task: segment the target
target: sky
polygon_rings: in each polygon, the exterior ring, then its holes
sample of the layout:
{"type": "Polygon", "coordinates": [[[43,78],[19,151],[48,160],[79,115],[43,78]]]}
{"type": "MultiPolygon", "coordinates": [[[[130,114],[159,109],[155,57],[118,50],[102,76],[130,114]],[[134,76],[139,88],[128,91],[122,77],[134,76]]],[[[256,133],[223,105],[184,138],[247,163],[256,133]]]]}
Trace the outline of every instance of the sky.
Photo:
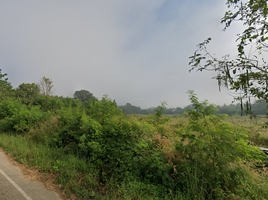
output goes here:
{"type": "Polygon", "coordinates": [[[213,39],[208,49],[219,57],[228,54],[236,54],[236,34],[241,32],[241,26],[235,25],[223,32],[224,25],[219,22],[227,9],[226,0],[111,0],[107,1],[101,0],[96,1],[90,0],[39,0],[0,1],[0,69],[6,74],[14,89],[22,83],[38,83],[43,76],[52,79],[54,87],[54,95],[72,97],[75,91],[87,90],[100,100],[106,94],[119,105],[124,105],[128,103],[145,108],[159,105],[165,100],[170,108],[183,107],[190,104],[187,90],[194,90],[200,100],[206,100],[217,105],[230,104],[233,98],[224,87],[219,93],[217,81],[212,78],[216,73],[207,71],[189,73],[189,57],[193,55],[197,44],[209,37],[213,39]]]}

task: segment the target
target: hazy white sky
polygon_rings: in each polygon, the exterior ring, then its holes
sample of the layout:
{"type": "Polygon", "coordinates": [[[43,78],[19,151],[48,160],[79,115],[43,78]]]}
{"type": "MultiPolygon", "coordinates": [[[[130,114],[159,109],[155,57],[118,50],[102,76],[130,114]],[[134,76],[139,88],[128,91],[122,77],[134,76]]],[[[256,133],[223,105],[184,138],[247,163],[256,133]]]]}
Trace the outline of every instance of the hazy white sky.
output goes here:
{"type": "Polygon", "coordinates": [[[219,105],[231,103],[232,97],[227,94],[225,89],[219,92],[217,82],[211,79],[214,74],[210,72],[195,72],[189,73],[189,58],[196,49],[196,45],[208,37],[212,37],[211,52],[215,52],[219,56],[236,52],[236,34],[240,31],[238,26],[233,26],[225,32],[222,31],[223,27],[220,21],[226,10],[226,0],[108,0],[79,0],[75,1],[65,0],[24,0],[0,1],[0,69],[8,75],[9,80],[15,88],[22,83],[38,83],[41,77],[46,76],[54,81],[55,95],[72,96],[75,91],[83,89],[90,91],[95,96],[100,99],[104,94],[108,94],[111,99],[115,99],[120,106],[128,103],[145,108],[159,105],[159,101],[166,101],[169,107],[183,107],[189,104],[187,90],[195,90],[200,100],[208,99],[209,101],[219,105]]]}

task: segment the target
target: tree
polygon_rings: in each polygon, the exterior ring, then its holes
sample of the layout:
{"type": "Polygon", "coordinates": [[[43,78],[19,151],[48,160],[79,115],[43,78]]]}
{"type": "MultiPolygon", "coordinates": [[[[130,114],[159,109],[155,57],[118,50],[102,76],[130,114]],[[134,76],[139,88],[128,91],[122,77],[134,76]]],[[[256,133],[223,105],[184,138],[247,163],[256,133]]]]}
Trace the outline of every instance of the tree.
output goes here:
{"type": "Polygon", "coordinates": [[[123,106],[118,106],[118,109],[122,109],[122,112],[126,114],[140,114],[140,113],[142,110],[140,107],[132,105],[131,103],[127,103],[123,106]]]}
{"type": "Polygon", "coordinates": [[[13,90],[11,85],[8,81],[8,80],[9,79],[4,77],[8,75],[7,74],[3,74],[1,73],[2,69],[0,69],[0,100],[6,99],[8,97],[12,97],[13,95],[13,90]]]}
{"type": "Polygon", "coordinates": [[[78,91],[75,91],[74,95],[72,96],[76,99],[79,99],[83,102],[96,99],[97,98],[93,96],[93,94],[86,90],[82,90],[78,91]]]}
{"type": "Polygon", "coordinates": [[[39,86],[34,83],[30,84],[31,83],[23,83],[19,85],[19,86],[16,90],[17,95],[21,100],[21,101],[27,105],[32,103],[35,98],[37,97],[40,92],[39,86]]]}
{"type": "Polygon", "coordinates": [[[221,21],[225,26],[224,31],[235,21],[242,22],[245,28],[242,33],[238,34],[237,40],[237,54],[235,59],[230,59],[230,55],[226,55],[219,59],[214,56],[208,51],[206,47],[210,42],[211,38],[206,39],[205,41],[197,45],[197,49],[194,53],[194,55],[190,57],[191,60],[189,64],[191,67],[190,71],[197,69],[197,71],[208,70],[216,71],[218,74],[213,78],[217,79],[219,87],[220,88],[222,84],[227,87],[234,96],[234,100],[240,100],[242,110],[244,109],[246,113],[253,114],[251,110],[251,98],[264,100],[268,106],[268,67],[266,59],[267,59],[268,45],[267,41],[268,39],[268,30],[267,15],[268,11],[267,4],[267,0],[249,0],[245,1],[237,0],[227,0],[228,8],[232,8],[232,10],[227,11],[221,21]]]}
{"type": "Polygon", "coordinates": [[[53,90],[52,90],[54,86],[51,84],[53,83],[51,79],[44,77],[42,79],[41,77],[40,84],[39,82],[38,86],[40,90],[40,92],[42,95],[49,96],[53,94],[53,90]]]}

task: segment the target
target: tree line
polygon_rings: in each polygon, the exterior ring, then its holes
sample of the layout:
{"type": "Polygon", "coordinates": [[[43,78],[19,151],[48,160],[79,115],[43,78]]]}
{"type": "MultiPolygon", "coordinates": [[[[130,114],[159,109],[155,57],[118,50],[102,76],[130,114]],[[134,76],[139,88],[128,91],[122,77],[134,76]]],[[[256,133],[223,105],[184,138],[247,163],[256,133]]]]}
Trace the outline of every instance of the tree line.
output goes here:
{"type": "MultiPolygon", "coordinates": [[[[98,100],[93,94],[86,90],[75,91],[72,97],[67,97],[52,95],[54,91],[53,81],[50,78],[42,77],[39,83],[24,83],[20,84],[17,88],[13,88],[10,82],[8,82],[8,78],[6,78],[7,74],[1,74],[2,69],[0,69],[0,101],[11,99],[16,99],[21,103],[27,106],[39,106],[42,111],[56,111],[60,109],[65,107],[78,108],[85,109],[89,107],[91,103],[98,101],[98,100]]],[[[114,100],[113,104],[117,106],[114,100]]]]}
{"type": "MultiPolygon", "coordinates": [[[[227,105],[225,104],[221,106],[217,106],[218,111],[215,112],[215,114],[227,114],[231,116],[236,115],[246,115],[247,113],[246,111],[242,110],[241,109],[241,105],[242,104],[239,103],[235,104],[231,104],[227,105]]],[[[118,107],[120,110],[121,108],[123,113],[128,114],[136,114],[149,115],[154,113],[154,107],[143,109],[138,106],[133,105],[129,103],[124,104],[126,105],[119,105],[118,107]]],[[[267,105],[265,101],[257,101],[256,103],[252,105],[251,111],[256,115],[266,115],[267,113],[267,109],[266,107],[267,105]]],[[[194,106],[191,104],[182,108],[180,107],[172,108],[168,108],[167,107],[163,114],[172,115],[181,115],[186,111],[194,109],[194,106]]]]}
{"type": "MultiPolygon", "coordinates": [[[[58,109],[63,106],[78,107],[89,107],[90,103],[94,102],[98,100],[92,93],[86,90],[74,91],[73,98],[60,96],[52,96],[54,89],[53,82],[50,78],[42,77],[39,83],[24,83],[20,84],[17,88],[13,88],[6,77],[7,74],[1,74],[1,68],[0,70],[0,95],[1,93],[0,99],[2,100],[7,98],[12,97],[19,99],[23,104],[30,105],[40,105],[42,110],[46,111],[49,110],[54,110],[58,109]]],[[[118,109],[121,109],[123,113],[128,114],[133,114],[150,115],[154,113],[154,107],[143,109],[130,103],[126,103],[125,105],[117,105],[114,100],[114,105],[116,105],[118,109]]],[[[241,110],[241,104],[237,103],[238,104],[228,104],[230,105],[217,106],[218,111],[215,114],[241,115],[246,115],[247,111],[241,110]]],[[[253,104],[251,110],[254,114],[259,115],[267,115],[267,103],[260,100],[253,104]]],[[[182,115],[185,111],[190,110],[194,108],[192,104],[191,104],[184,107],[168,108],[167,107],[163,114],[172,115],[182,115]]]]}

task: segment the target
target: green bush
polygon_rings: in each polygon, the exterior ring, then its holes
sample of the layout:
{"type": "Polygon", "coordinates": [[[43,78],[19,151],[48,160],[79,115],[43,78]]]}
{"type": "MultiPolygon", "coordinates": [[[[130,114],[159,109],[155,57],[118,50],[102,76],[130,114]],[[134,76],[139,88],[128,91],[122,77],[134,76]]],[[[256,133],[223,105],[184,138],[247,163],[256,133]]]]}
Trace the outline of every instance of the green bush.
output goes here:
{"type": "Polygon", "coordinates": [[[82,157],[86,157],[88,161],[95,164],[100,170],[101,177],[111,176],[113,173],[125,171],[132,165],[132,158],[136,150],[134,147],[138,140],[139,128],[139,124],[135,122],[130,122],[122,118],[120,119],[106,118],[104,124],[104,120],[100,120],[103,124],[101,124],[96,120],[75,109],[66,109],[59,112],[59,126],[58,132],[53,135],[53,139],[47,138],[47,141],[50,145],[66,149],[67,152],[76,154],[82,157]]]}
{"type": "Polygon", "coordinates": [[[41,110],[45,112],[50,111],[54,111],[58,110],[62,108],[64,104],[63,103],[59,97],[49,96],[47,96],[39,94],[35,99],[34,98],[33,105],[35,105],[40,106],[41,110]]]}
{"type": "MultiPolygon", "coordinates": [[[[135,117],[122,114],[117,108],[116,103],[110,100],[108,96],[104,96],[101,101],[92,102],[85,107],[77,101],[69,98],[64,100],[57,97],[39,96],[40,106],[27,106],[16,100],[5,100],[0,102],[0,123],[1,131],[15,131],[19,133],[24,132],[27,139],[39,145],[49,145],[60,154],[72,154],[84,160],[94,173],[93,188],[104,188],[112,190],[124,187],[124,195],[140,195],[139,198],[160,199],[167,198],[172,199],[233,199],[239,197],[249,199],[260,199],[268,195],[262,184],[266,184],[262,178],[256,179],[257,175],[262,173],[262,165],[266,158],[259,149],[250,145],[245,129],[230,124],[226,120],[224,115],[214,115],[217,109],[214,105],[207,102],[200,102],[194,93],[190,91],[190,99],[194,108],[183,113],[189,119],[183,118],[175,123],[172,119],[164,116],[165,102],[155,109],[154,115],[147,117],[135,117]],[[53,110],[44,113],[48,108],[53,110]],[[48,119],[54,111],[54,116],[48,119]]],[[[62,174],[61,180],[65,179],[72,174],[64,169],[64,162],[58,158],[49,171],[62,174]]],[[[77,189],[73,191],[82,197],[84,193],[77,189]]],[[[91,175],[84,177],[90,184],[91,175]]]]}
{"type": "Polygon", "coordinates": [[[101,182],[105,182],[112,177],[116,180],[124,180],[127,174],[133,177],[133,180],[143,182],[167,185],[170,190],[170,176],[166,171],[169,167],[165,162],[163,153],[156,146],[153,141],[145,140],[145,137],[149,138],[156,129],[151,125],[145,122],[141,123],[135,120],[129,120],[117,110],[116,106],[108,98],[103,98],[102,101],[95,102],[91,107],[91,112],[90,116],[76,109],[67,109],[59,111],[59,130],[53,135],[53,139],[47,138],[47,142],[54,147],[64,148],[66,152],[75,154],[85,158],[91,163],[99,169],[99,177],[101,182]]]}
{"type": "Polygon", "coordinates": [[[21,103],[17,100],[5,100],[0,102],[0,123],[1,131],[9,131],[26,132],[28,131],[39,123],[46,120],[50,115],[49,113],[43,112],[36,106],[27,106],[21,103]]]}
{"type": "Polygon", "coordinates": [[[256,163],[251,167],[255,168],[264,161],[266,160],[265,154],[256,147],[249,145],[246,134],[243,134],[243,129],[237,127],[236,131],[233,127],[224,120],[224,116],[216,116],[212,114],[217,110],[215,106],[206,102],[199,102],[193,91],[190,91],[190,99],[196,109],[192,110],[188,110],[185,114],[187,114],[189,118],[189,122],[188,127],[180,129],[179,133],[181,140],[176,145],[176,149],[175,154],[179,156],[179,160],[174,160],[174,170],[176,178],[176,184],[180,192],[192,199],[198,194],[204,199],[215,199],[222,198],[226,195],[231,194],[237,194],[237,188],[252,178],[247,168],[243,167],[243,163],[251,162],[256,163]]]}
{"type": "Polygon", "coordinates": [[[117,109],[117,105],[115,101],[112,102],[110,98],[108,98],[108,95],[104,95],[104,96],[101,101],[96,101],[92,102],[86,112],[90,117],[96,120],[101,124],[105,124],[108,120],[109,121],[111,117],[123,115],[121,111],[117,109]]]}

